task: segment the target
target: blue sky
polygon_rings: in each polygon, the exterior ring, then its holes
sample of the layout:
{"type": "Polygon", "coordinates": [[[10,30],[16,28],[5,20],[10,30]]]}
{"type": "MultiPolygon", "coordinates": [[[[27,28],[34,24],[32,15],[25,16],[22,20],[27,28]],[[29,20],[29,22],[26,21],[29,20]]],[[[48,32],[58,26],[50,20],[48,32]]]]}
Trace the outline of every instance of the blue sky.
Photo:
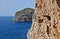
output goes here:
{"type": "Polygon", "coordinates": [[[0,0],[0,16],[14,16],[15,12],[17,11],[28,7],[29,8],[34,8],[35,2],[35,0],[0,0]]]}

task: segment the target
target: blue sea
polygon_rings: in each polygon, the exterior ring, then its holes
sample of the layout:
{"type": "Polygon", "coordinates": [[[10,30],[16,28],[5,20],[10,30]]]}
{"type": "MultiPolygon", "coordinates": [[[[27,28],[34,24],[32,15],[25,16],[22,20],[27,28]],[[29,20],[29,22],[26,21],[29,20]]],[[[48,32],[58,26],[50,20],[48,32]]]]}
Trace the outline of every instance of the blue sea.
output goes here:
{"type": "Polygon", "coordinates": [[[0,39],[27,39],[27,33],[31,26],[32,22],[15,22],[13,21],[14,17],[10,16],[0,16],[0,39]]]}

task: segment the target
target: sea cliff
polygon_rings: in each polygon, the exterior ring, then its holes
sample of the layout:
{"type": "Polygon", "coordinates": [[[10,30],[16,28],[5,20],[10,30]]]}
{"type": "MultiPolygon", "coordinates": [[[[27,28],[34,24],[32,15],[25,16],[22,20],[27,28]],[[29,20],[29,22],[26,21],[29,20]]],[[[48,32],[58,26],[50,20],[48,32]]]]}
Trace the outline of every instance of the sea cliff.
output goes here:
{"type": "Polygon", "coordinates": [[[29,39],[60,39],[60,6],[59,5],[60,1],[58,0],[36,0],[35,12],[33,16],[32,25],[32,26],[28,32],[27,36],[28,38],[29,39]],[[59,3],[58,4],[58,2],[59,2],[59,3]]]}
{"type": "Polygon", "coordinates": [[[30,8],[26,8],[22,10],[16,12],[15,15],[14,21],[17,22],[25,22],[32,21],[32,17],[34,13],[34,9],[30,8]]]}

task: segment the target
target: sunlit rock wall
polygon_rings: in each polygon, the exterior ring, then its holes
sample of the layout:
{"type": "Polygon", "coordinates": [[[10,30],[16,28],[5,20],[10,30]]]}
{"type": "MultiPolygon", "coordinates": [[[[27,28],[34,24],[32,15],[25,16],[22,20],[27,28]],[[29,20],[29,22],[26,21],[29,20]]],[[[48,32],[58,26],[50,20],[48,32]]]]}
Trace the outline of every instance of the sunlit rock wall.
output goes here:
{"type": "Polygon", "coordinates": [[[36,0],[35,4],[36,2],[35,11],[35,12],[33,16],[32,25],[27,34],[27,38],[30,39],[60,39],[60,14],[59,3],[60,1],[58,0],[36,0]]]}

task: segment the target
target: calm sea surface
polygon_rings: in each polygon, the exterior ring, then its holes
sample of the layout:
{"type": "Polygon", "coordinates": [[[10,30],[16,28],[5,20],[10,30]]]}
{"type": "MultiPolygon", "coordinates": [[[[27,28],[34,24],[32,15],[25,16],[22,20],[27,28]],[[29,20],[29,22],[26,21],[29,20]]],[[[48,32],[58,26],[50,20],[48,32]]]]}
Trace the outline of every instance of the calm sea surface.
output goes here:
{"type": "Polygon", "coordinates": [[[0,39],[27,39],[27,35],[28,29],[30,29],[32,22],[13,22],[14,17],[6,16],[0,16],[0,39]]]}

